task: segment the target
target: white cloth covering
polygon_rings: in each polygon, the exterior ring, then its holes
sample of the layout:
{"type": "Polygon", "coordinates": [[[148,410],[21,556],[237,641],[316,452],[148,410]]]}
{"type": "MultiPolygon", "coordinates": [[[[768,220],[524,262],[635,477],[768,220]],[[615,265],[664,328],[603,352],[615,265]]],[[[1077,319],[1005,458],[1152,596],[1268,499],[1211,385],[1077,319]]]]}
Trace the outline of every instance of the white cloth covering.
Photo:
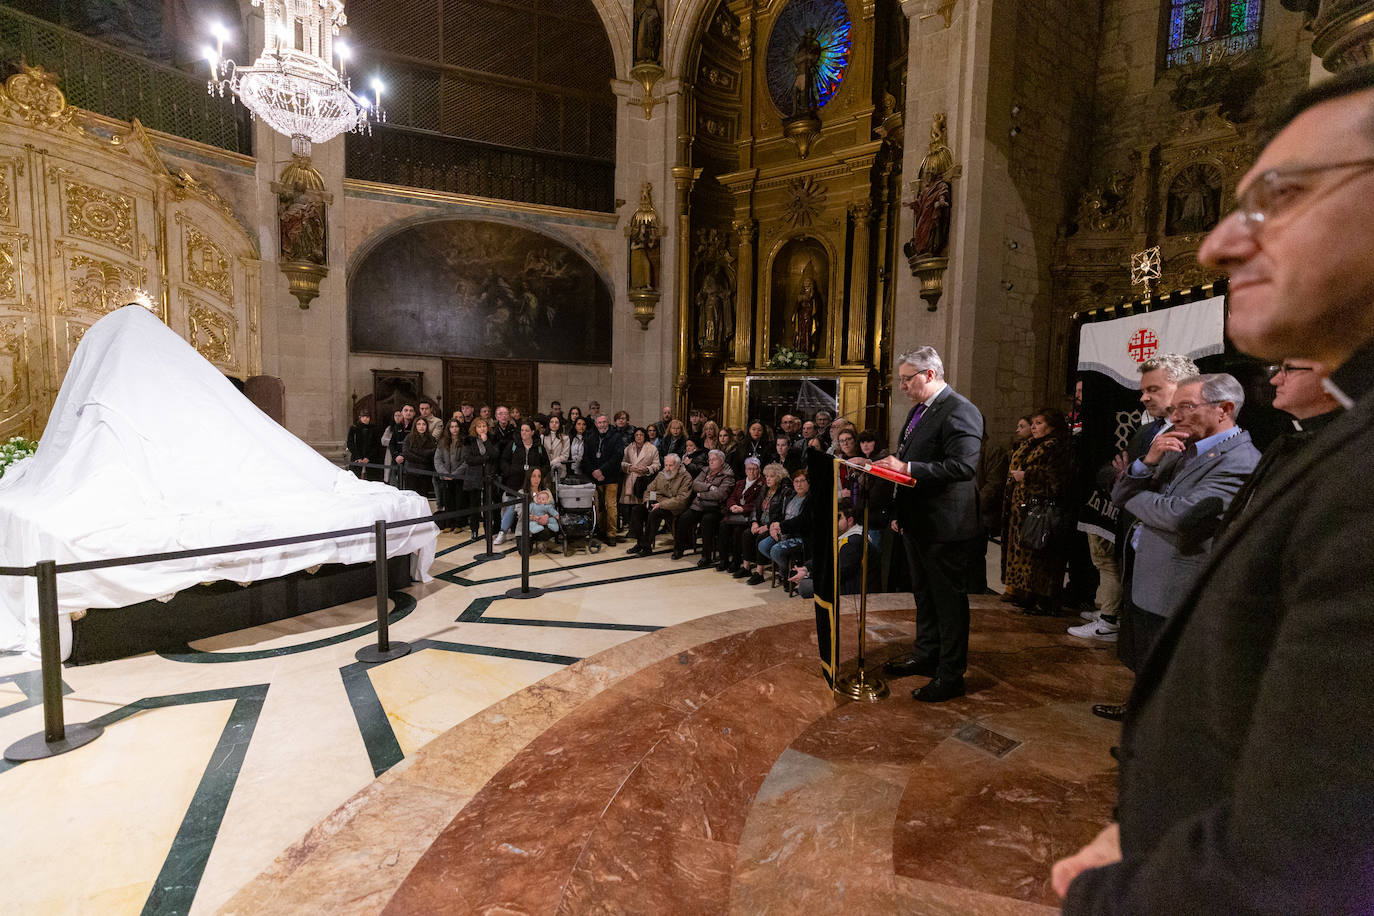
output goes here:
{"type": "MultiPolygon", "coordinates": [[[[132,304],[106,316],[88,330],[74,355],[36,454],[12,466],[0,480],[0,565],[25,566],[44,560],[69,563],[215,546],[323,532],[430,515],[429,502],[419,494],[361,480],[334,465],[255,407],[214,367],[146,309],[132,304]]],[[[214,580],[253,581],[277,577],[325,563],[361,564],[375,558],[371,534],[267,549],[58,575],[63,659],[70,653],[70,614],[86,609],[123,607],[214,580]]],[[[0,649],[38,652],[36,580],[0,576],[0,649]]],[[[426,582],[435,555],[437,527],[431,523],[388,531],[388,556],[412,555],[412,576],[426,582]]]]}

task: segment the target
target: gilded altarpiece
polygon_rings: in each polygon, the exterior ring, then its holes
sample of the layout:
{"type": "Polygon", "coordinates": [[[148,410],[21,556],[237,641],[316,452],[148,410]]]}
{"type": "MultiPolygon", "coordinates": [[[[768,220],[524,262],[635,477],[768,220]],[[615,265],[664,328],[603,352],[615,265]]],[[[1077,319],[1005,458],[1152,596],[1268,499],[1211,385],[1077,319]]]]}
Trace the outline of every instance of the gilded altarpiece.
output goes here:
{"type": "MultiPolygon", "coordinates": [[[[875,3],[858,0],[754,0],[721,4],[699,33],[693,116],[696,135],[677,171],[689,191],[693,240],[715,223],[738,245],[730,264],[737,275],[733,320],[712,348],[697,333],[678,384],[689,400],[718,406],[722,420],[733,427],[747,422],[750,381],[833,379],[843,413],[858,416],[880,388],[881,336],[886,320],[882,278],[892,275],[887,241],[891,201],[883,187],[890,177],[889,158],[900,164],[900,146],[886,143],[875,125],[886,122],[873,97],[885,65],[875,57],[875,3]]],[[[682,304],[684,331],[695,330],[708,296],[705,246],[694,244],[690,287],[682,304]]]]}
{"type": "Polygon", "coordinates": [[[77,345],[92,324],[142,291],[158,316],[226,374],[245,377],[260,371],[258,256],[251,239],[222,198],[186,174],[169,172],[147,132],[137,122],[110,133],[90,129],[84,112],[66,105],[53,75],[31,67],[10,78],[0,90],[0,294],[0,438],[40,435],[77,345]]]}

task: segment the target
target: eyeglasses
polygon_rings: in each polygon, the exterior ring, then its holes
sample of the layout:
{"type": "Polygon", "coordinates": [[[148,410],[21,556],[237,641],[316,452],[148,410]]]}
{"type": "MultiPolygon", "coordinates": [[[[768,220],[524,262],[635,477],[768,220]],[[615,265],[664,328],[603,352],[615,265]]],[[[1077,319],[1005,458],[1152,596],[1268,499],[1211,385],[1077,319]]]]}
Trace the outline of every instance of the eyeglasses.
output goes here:
{"type": "Polygon", "coordinates": [[[910,375],[897,374],[898,381],[902,384],[909,384],[916,378],[925,376],[930,370],[923,370],[910,375]]]}
{"type": "Polygon", "coordinates": [[[1304,190],[1302,178],[1340,169],[1352,169],[1351,177],[1374,166],[1374,157],[1342,162],[1298,167],[1270,169],[1254,179],[1246,189],[1237,196],[1235,212],[1239,213],[1243,225],[1252,232],[1258,229],[1266,221],[1279,215],[1300,199],[1304,190]]]}
{"type": "Polygon", "coordinates": [[[1184,413],[1188,413],[1208,405],[1214,406],[1224,402],[1219,400],[1207,400],[1200,403],[1184,402],[1172,405],[1168,409],[1168,413],[1171,414],[1180,412],[1184,413]]]}
{"type": "Polygon", "coordinates": [[[1287,376],[1293,373],[1308,371],[1313,371],[1313,367],[1308,367],[1296,366],[1288,364],[1272,365],[1266,367],[1267,377],[1271,379],[1280,375],[1287,376]]]}

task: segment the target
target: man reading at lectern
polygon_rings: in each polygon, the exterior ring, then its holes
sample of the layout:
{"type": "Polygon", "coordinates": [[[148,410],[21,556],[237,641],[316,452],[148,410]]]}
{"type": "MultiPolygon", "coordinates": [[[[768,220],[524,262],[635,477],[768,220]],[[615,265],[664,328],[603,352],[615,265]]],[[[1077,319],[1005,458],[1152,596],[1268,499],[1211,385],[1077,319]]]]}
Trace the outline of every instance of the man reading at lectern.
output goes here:
{"type": "Polygon", "coordinates": [[[917,611],[917,632],[913,652],[889,660],[884,670],[894,678],[917,674],[933,678],[928,684],[911,692],[921,702],[938,702],[963,695],[970,619],[966,569],[970,541],[981,536],[978,518],[978,493],[975,479],[983,434],[983,419],[977,408],[945,383],[942,360],[932,347],[924,347],[901,355],[897,361],[897,379],[901,390],[913,403],[902,431],[896,454],[874,464],[914,477],[914,487],[897,487],[893,530],[902,535],[911,571],[917,611]]]}

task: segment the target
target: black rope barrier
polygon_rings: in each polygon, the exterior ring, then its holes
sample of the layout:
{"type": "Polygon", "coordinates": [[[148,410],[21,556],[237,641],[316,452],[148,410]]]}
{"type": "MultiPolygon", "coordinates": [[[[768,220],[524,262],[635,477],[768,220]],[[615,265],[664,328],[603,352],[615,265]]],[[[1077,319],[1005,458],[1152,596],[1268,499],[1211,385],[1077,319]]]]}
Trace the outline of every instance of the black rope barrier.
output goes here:
{"type": "MultiPolygon", "coordinates": [[[[373,664],[401,657],[412,650],[409,644],[389,640],[389,579],[386,531],[482,513],[486,519],[487,554],[481,560],[505,555],[493,552],[492,513],[510,506],[522,505],[522,517],[528,518],[528,494],[501,488],[516,498],[493,503],[492,480],[484,481],[483,505],[463,510],[448,510],[421,517],[392,521],[378,520],[369,526],[220,546],[63,564],[48,559],[29,567],[0,567],[0,576],[37,577],[39,642],[43,695],[44,731],[23,738],[5,750],[4,758],[15,763],[57,756],[88,744],[102,734],[103,728],[86,723],[66,726],[63,709],[57,576],[62,574],[238,552],[371,534],[375,545],[376,594],[378,623],[378,645],[364,647],[354,655],[361,662],[373,664]]],[[[518,597],[533,597],[541,592],[528,586],[528,563],[529,537],[522,538],[522,589],[518,597]]]]}

